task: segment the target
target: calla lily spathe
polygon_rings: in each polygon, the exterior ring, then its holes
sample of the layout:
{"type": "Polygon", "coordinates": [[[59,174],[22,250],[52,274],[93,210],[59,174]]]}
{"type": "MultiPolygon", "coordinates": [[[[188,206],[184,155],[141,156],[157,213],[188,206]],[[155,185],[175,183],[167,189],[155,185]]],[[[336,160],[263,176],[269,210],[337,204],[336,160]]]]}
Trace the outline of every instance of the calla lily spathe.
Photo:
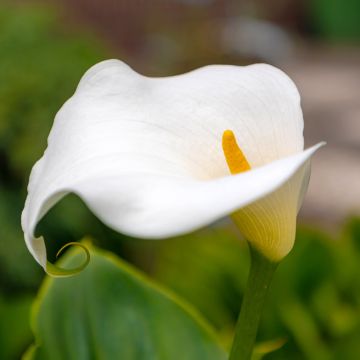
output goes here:
{"type": "Polygon", "coordinates": [[[283,72],[269,65],[259,64],[244,67],[223,65],[207,66],[182,75],[160,78],[151,78],[138,74],[120,60],[109,60],[100,63],[88,70],[81,80],[74,95],[66,102],[56,116],[48,141],[48,146],[43,156],[32,169],[28,189],[28,195],[22,217],[22,226],[29,251],[42,266],[47,269],[46,247],[42,237],[36,238],[34,232],[37,224],[50,208],[68,193],[76,193],[104,223],[117,231],[141,238],[164,238],[192,231],[227,215],[231,214],[249,241],[269,258],[279,260],[289,252],[294,242],[296,216],[308,183],[310,157],[322,144],[303,151],[303,120],[298,91],[293,83],[283,72]],[[222,148],[222,135],[226,129],[232,130],[251,170],[234,175],[230,174],[222,148]]]}

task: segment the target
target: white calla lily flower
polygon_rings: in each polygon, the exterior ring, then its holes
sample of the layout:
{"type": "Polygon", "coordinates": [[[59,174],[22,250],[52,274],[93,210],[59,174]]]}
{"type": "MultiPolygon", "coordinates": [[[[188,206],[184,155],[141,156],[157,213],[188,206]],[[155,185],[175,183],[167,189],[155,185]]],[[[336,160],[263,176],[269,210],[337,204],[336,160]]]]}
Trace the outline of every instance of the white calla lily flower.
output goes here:
{"type": "Polygon", "coordinates": [[[51,273],[52,265],[47,262],[44,238],[34,236],[36,225],[52,206],[69,193],[76,193],[105,224],[122,233],[143,238],[164,238],[189,232],[209,224],[231,213],[243,233],[254,246],[271,260],[278,261],[292,249],[295,235],[296,216],[308,183],[310,158],[322,143],[303,151],[303,120],[298,91],[293,83],[283,72],[269,65],[259,64],[244,67],[223,65],[207,66],[182,75],[160,78],[144,77],[119,60],[108,60],[95,65],[82,78],[75,93],[64,105],[56,116],[45,153],[32,169],[28,189],[28,194],[22,216],[22,225],[28,249],[43,268],[51,273]]]}

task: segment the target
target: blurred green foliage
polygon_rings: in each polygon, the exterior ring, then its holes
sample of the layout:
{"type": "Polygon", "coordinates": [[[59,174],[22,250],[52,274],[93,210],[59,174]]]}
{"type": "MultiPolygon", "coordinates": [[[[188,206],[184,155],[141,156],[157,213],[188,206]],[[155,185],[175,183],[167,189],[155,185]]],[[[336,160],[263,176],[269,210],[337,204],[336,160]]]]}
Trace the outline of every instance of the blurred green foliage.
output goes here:
{"type": "MultiPolygon", "coordinates": [[[[305,228],[299,228],[294,249],[280,265],[275,275],[259,332],[259,342],[279,338],[286,338],[287,342],[281,349],[264,357],[265,359],[354,360],[360,353],[360,284],[358,280],[360,276],[360,220],[354,218],[345,228],[339,238],[332,238],[321,232],[305,228]]],[[[158,247],[153,276],[197,307],[218,330],[225,344],[230,346],[249,267],[249,257],[245,241],[239,241],[239,234],[227,226],[223,229],[208,229],[190,236],[162,243],[158,247]]]]}
{"type": "MultiPolygon", "coordinates": [[[[46,139],[56,112],[75,89],[81,75],[93,64],[109,56],[107,52],[94,38],[62,26],[55,11],[35,5],[12,5],[1,2],[0,7],[0,152],[0,291],[0,359],[17,359],[31,339],[27,316],[30,299],[40,283],[43,273],[26,249],[20,224],[20,216],[24,202],[28,177],[33,163],[40,157],[46,146],[46,139]]],[[[58,221],[58,228],[71,228],[67,222],[58,221]]],[[[50,244],[50,253],[59,248],[59,243],[53,242],[53,251],[50,244]]],[[[72,218],[67,220],[70,224],[76,221],[72,218]]],[[[72,204],[68,202],[67,208],[72,209],[72,204]]]]}
{"type": "Polygon", "coordinates": [[[35,6],[7,6],[3,4],[0,8],[0,44],[1,48],[0,67],[0,225],[2,240],[0,244],[0,286],[14,290],[34,289],[39,282],[41,273],[24,246],[23,237],[20,225],[20,216],[26,193],[26,186],[31,167],[42,154],[46,146],[46,139],[56,112],[75,89],[79,79],[87,68],[107,56],[106,52],[95,40],[84,35],[74,34],[68,29],[61,27],[54,11],[35,6]]]}
{"type": "Polygon", "coordinates": [[[82,74],[93,64],[106,57],[106,53],[94,39],[72,34],[56,24],[58,23],[55,13],[33,5],[28,7],[15,7],[1,8],[0,17],[0,41],[1,47],[0,76],[2,80],[0,84],[0,141],[1,151],[8,161],[8,169],[20,181],[26,177],[32,164],[40,157],[45,148],[47,136],[56,112],[74,90],[82,74]]]}
{"type": "Polygon", "coordinates": [[[11,299],[7,299],[1,295],[0,300],[0,359],[18,359],[20,354],[24,352],[32,339],[32,335],[29,322],[30,307],[33,299],[31,295],[25,295],[11,299]]]}
{"type": "Polygon", "coordinates": [[[308,2],[309,14],[312,28],[319,35],[329,40],[335,41],[339,41],[347,43],[352,42],[360,42],[360,2],[357,0],[312,0],[308,2]]]}

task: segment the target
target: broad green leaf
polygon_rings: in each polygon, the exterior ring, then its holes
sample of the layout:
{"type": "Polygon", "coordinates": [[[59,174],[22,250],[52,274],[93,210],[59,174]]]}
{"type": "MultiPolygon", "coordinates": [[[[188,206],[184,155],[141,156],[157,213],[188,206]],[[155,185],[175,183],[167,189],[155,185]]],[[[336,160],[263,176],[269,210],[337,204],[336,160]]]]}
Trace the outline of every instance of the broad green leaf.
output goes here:
{"type": "MultiPolygon", "coordinates": [[[[99,250],[88,244],[91,254],[90,265],[80,274],[71,278],[59,279],[46,278],[33,309],[33,327],[37,344],[27,352],[26,359],[76,360],[89,359],[160,360],[197,360],[201,359],[214,360],[226,359],[226,354],[218,344],[213,332],[195,311],[168,292],[151,282],[138,272],[111,253],[99,250]]],[[[82,255],[75,248],[64,256],[60,263],[61,267],[71,268],[81,263],[82,255]]]]}

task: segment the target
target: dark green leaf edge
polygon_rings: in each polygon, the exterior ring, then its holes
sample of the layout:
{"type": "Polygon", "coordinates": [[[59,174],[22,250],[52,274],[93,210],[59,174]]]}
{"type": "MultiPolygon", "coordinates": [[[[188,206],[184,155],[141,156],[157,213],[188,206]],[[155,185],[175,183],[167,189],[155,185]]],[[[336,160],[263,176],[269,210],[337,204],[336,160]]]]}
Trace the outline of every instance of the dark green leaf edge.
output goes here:
{"type": "MultiPolygon", "coordinates": [[[[90,253],[93,252],[101,256],[106,260],[123,269],[136,279],[153,290],[159,293],[169,300],[173,302],[181,308],[186,313],[203,329],[220,349],[227,353],[227,351],[217,336],[216,332],[197,309],[173,292],[172,291],[157,283],[145,274],[120,258],[111,252],[101,249],[93,245],[91,239],[86,238],[81,241],[81,244],[87,248],[90,253]]],[[[42,284],[32,306],[30,317],[30,325],[35,339],[35,343],[31,344],[22,357],[22,360],[31,360],[39,347],[41,347],[41,341],[38,337],[37,318],[44,298],[51,287],[54,281],[59,281],[59,279],[47,275],[42,284]]],[[[73,247],[62,256],[56,264],[61,266],[69,258],[80,252],[78,248],[73,247]]]]}

